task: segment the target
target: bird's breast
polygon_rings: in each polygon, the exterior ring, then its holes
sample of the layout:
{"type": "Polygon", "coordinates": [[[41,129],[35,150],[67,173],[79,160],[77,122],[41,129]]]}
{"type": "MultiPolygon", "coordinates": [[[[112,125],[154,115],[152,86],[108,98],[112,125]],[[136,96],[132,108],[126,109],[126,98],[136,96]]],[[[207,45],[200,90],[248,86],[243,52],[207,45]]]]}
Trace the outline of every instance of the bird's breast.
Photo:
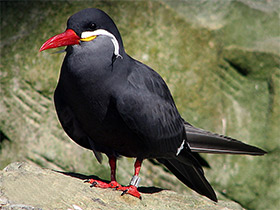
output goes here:
{"type": "Polygon", "coordinates": [[[107,145],[112,147],[117,147],[124,143],[122,140],[116,141],[117,138],[121,139],[125,137],[127,139],[133,136],[123,124],[123,122],[115,109],[114,95],[117,90],[120,94],[122,92],[120,89],[125,86],[125,80],[124,76],[114,69],[118,65],[117,63],[123,60],[117,61],[114,64],[106,65],[110,62],[108,58],[104,63],[104,59],[97,61],[96,59],[80,58],[77,54],[67,54],[62,66],[59,82],[57,88],[64,93],[60,95],[66,103],[69,106],[84,130],[97,144],[107,145]],[[115,141],[118,145],[113,145],[115,141]]]}

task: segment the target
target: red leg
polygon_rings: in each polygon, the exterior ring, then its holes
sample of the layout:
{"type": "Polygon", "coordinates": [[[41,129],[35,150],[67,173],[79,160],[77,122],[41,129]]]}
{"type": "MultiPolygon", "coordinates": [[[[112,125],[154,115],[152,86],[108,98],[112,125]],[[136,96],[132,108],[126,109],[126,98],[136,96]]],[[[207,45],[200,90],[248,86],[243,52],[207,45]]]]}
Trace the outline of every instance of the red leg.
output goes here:
{"type": "Polygon", "coordinates": [[[127,194],[129,194],[138,198],[141,199],[141,196],[137,188],[140,181],[139,174],[141,168],[142,160],[143,159],[136,159],[136,161],[134,165],[135,169],[134,175],[131,180],[130,185],[126,187],[122,187],[121,185],[117,183],[116,178],[116,158],[114,157],[109,157],[109,164],[111,168],[111,182],[109,183],[104,182],[99,180],[89,179],[84,182],[88,182],[92,184],[91,187],[110,188],[116,188],[117,190],[121,190],[123,191],[122,195],[127,194]]]}
{"type": "Polygon", "coordinates": [[[135,171],[134,175],[137,176],[138,176],[140,171],[142,162],[144,160],[140,159],[136,159],[134,166],[135,167],[135,171]]]}
{"type": "Polygon", "coordinates": [[[138,198],[141,199],[141,196],[138,190],[137,190],[139,182],[140,182],[139,174],[141,167],[142,161],[144,160],[140,159],[136,159],[134,166],[135,168],[134,176],[132,178],[129,186],[125,187],[121,187],[117,189],[124,191],[123,192],[122,195],[127,194],[129,194],[138,198]]]}
{"type": "Polygon", "coordinates": [[[91,179],[84,181],[87,182],[88,182],[92,184],[91,187],[109,188],[117,188],[121,187],[121,185],[117,183],[116,178],[116,158],[114,157],[109,157],[109,163],[111,170],[111,181],[112,182],[108,183],[98,180],[91,179]]]}

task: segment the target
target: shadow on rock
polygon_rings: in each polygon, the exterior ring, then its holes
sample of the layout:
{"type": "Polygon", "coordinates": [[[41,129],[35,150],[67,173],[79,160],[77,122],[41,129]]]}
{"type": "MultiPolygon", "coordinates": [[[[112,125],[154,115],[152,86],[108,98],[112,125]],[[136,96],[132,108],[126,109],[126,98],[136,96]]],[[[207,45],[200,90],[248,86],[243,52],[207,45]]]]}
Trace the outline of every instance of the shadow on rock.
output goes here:
{"type": "MultiPolygon", "coordinates": [[[[102,179],[97,176],[93,175],[90,175],[90,176],[78,173],[70,172],[65,172],[61,171],[53,170],[55,172],[60,173],[64,175],[74,177],[72,178],[77,178],[83,180],[92,179],[99,180],[104,182],[109,183],[110,181],[102,179]]],[[[167,189],[164,189],[156,187],[140,187],[138,188],[139,192],[147,194],[151,194],[158,193],[167,189]]]]}

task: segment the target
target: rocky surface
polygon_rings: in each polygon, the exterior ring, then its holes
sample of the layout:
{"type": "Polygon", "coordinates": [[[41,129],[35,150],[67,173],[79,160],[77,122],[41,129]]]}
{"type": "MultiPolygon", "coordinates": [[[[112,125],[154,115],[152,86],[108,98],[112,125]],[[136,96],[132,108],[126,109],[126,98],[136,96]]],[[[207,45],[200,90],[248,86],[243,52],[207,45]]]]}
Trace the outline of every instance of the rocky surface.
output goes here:
{"type": "Polygon", "coordinates": [[[90,177],[81,174],[64,172],[47,169],[43,169],[35,165],[21,162],[17,162],[9,165],[0,172],[0,209],[7,210],[45,210],[49,209],[78,210],[96,210],[101,209],[105,210],[120,209],[136,209],[134,210],[147,209],[161,210],[164,209],[199,209],[203,210],[207,209],[212,210],[239,210],[243,209],[240,205],[231,201],[222,201],[215,203],[207,199],[192,193],[186,194],[182,194],[171,191],[158,188],[140,187],[139,189],[142,193],[142,201],[129,195],[121,196],[121,192],[110,189],[89,188],[89,184],[83,183],[83,180],[90,177]]]}

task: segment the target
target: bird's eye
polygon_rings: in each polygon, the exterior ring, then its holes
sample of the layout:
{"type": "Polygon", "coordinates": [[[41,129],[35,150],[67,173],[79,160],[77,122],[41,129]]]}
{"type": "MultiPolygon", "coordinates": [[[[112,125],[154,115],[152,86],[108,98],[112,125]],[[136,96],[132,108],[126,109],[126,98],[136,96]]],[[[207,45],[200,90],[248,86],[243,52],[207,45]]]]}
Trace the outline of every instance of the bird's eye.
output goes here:
{"type": "Polygon", "coordinates": [[[96,29],[96,24],[94,23],[90,23],[89,26],[90,29],[92,30],[96,29]]]}

